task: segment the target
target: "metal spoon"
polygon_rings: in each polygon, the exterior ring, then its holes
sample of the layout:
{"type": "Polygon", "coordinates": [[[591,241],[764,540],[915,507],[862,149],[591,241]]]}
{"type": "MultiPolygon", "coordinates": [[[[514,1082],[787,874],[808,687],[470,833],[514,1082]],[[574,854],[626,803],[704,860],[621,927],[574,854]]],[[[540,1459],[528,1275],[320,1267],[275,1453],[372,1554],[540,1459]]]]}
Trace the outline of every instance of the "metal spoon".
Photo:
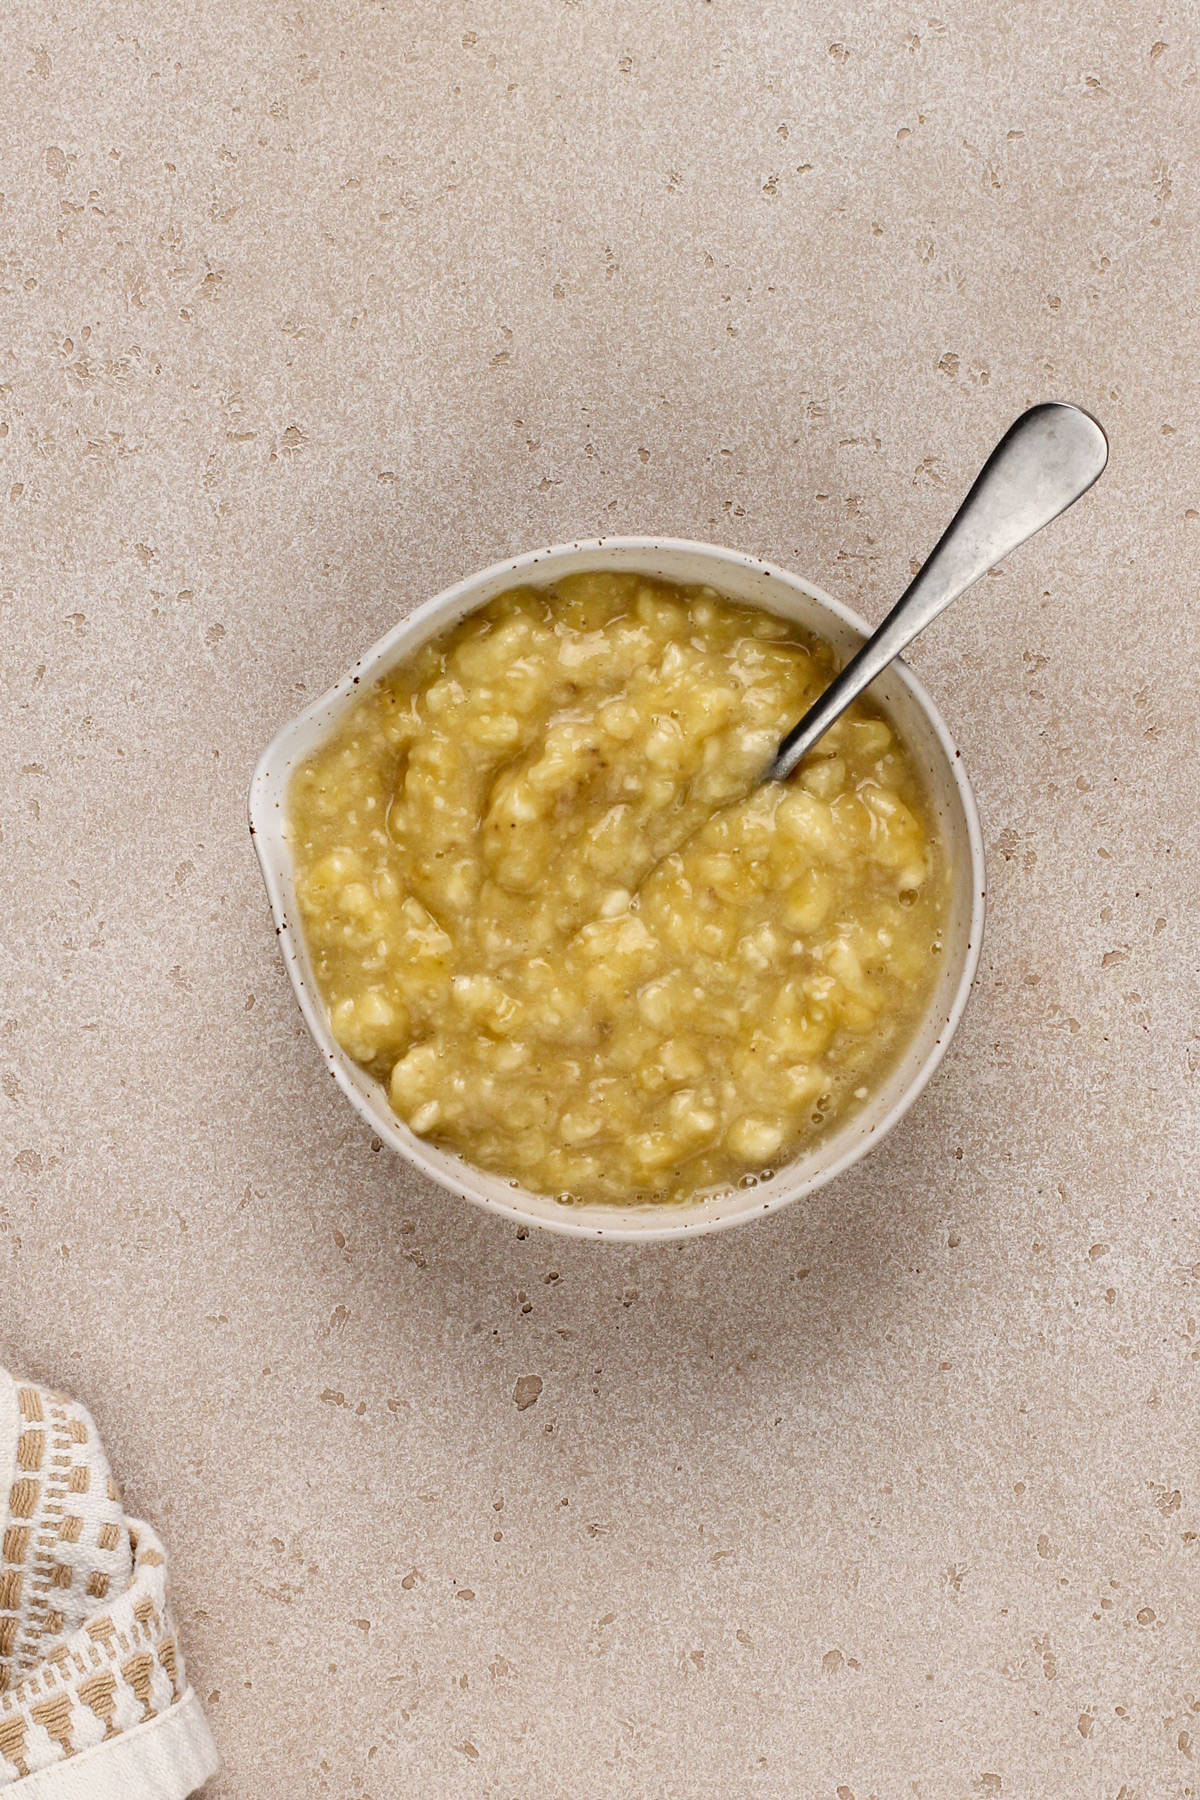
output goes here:
{"type": "Polygon", "coordinates": [[[763,778],[783,780],[845,709],[932,620],[1006,556],[1079,499],[1105,470],[1109,443],[1099,423],[1081,408],[1065,403],[1043,403],[1017,418],[988,458],[956,514],[922,568],[888,616],[782,742],[763,778]]]}

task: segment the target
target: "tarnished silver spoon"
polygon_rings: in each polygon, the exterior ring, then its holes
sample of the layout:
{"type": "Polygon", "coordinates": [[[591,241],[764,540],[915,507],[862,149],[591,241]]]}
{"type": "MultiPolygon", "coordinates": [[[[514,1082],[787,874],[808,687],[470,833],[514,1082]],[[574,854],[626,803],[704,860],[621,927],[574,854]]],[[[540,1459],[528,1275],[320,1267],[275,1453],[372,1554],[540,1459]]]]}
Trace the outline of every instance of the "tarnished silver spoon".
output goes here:
{"type": "Polygon", "coordinates": [[[1007,555],[1062,513],[1088,490],[1107,466],[1108,440],[1099,423],[1081,408],[1065,403],[1043,403],[1020,415],[996,446],[934,550],[892,611],[782,742],[763,778],[783,780],[846,708],[929,623],[1007,555]]]}

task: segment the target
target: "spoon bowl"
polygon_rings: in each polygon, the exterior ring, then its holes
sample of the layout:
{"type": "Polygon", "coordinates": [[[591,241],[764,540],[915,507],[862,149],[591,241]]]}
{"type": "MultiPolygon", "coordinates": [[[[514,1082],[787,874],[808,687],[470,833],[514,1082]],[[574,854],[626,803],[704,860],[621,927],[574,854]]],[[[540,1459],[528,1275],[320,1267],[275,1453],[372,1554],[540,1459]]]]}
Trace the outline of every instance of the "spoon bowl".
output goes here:
{"type": "Polygon", "coordinates": [[[735,550],[681,540],[632,537],[579,542],[527,553],[471,576],[419,606],[345,672],[340,681],[282,729],[260,759],[250,789],[250,824],[287,973],[326,1069],[371,1131],[409,1167],[397,1175],[398,1187],[415,1173],[511,1222],[609,1242],[648,1242],[697,1236],[758,1219],[815,1192],[878,1146],[923,1092],[939,1065],[965,1007],[979,956],[984,914],[984,858],[976,807],[963,762],[932,699],[906,664],[897,661],[880,676],[875,693],[923,779],[930,814],[944,847],[951,880],[938,969],[927,1004],[903,1051],[865,1103],[769,1177],[682,1203],[630,1205],[564,1204],[483,1171],[413,1133],[391,1109],[385,1088],[347,1055],[333,1036],[298,920],[293,861],[286,828],[288,787],[292,773],[354,705],[363,685],[381,678],[420,648],[513,585],[550,583],[583,571],[609,570],[641,573],[685,585],[710,585],[725,596],[786,618],[830,644],[840,660],[852,657],[869,634],[866,625],[848,608],[803,578],[735,550]]]}

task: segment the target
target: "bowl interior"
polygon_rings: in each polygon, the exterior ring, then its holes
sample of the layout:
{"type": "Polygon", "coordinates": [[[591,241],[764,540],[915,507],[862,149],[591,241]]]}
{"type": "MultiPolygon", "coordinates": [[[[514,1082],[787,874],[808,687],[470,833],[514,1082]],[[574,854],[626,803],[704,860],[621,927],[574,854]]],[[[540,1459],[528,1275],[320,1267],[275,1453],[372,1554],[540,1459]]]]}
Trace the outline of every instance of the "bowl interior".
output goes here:
{"type": "Polygon", "coordinates": [[[342,680],[279,733],[258,764],[250,790],[250,820],[283,955],[303,1014],[334,1078],[380,1139],[451,1191],[486,1207],[560,1231],[619,1240],[667,1238],[718,1228],[762,1213],[812,1191],[858,1159],[895,1123],[932,1075],[961,1012],[979,954],[983,912],[983,856],[975,805],[959,755],[929,697],[904,664],[894,663],[874,685],[871,697],[888,713],[925,779],[930,806],[943,839],[951,875],[951,893],[940,970],[926,1014],[904,1053],[862,1108],[766,1181],[681,1205],[564,1205],[475,1168],[413,1134],[391,1110],[383,1087],[350,1059],[333,1038],[314,980],[298,919],[286,826],[287,789],[294,768],[307,757],[355,698],[362,684],[376,679],[468,613],[517,583],[546,583],[576,571],[602,569],[642,572],[686,584],[707,582],[729,597],[777,613],[830,642],[845,660],[868,635],[863,622],[822,591],[786,572],[731,551],[676,540],[614,539],[564,546],[519,557],[468,579],[417,609],[359,660],[342,680]]]}

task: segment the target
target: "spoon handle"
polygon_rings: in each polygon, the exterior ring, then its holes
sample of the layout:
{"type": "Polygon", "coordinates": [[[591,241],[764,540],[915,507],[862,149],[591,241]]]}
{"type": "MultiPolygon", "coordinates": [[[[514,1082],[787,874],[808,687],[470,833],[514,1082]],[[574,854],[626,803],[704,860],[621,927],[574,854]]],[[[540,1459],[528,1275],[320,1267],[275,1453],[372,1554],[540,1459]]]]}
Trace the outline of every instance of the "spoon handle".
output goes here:
{"type": "Polygon", "coordinates": [[[934,550],[889,615],[781,743],[765,778],[784,779],[841,713],[932,620],[1006,556],[1079,499],[1105,470],[1108,442],[1099,423],[1083,410],[1067,403],[1043,403],[1020,415],[996,446],[934,550]]]}

